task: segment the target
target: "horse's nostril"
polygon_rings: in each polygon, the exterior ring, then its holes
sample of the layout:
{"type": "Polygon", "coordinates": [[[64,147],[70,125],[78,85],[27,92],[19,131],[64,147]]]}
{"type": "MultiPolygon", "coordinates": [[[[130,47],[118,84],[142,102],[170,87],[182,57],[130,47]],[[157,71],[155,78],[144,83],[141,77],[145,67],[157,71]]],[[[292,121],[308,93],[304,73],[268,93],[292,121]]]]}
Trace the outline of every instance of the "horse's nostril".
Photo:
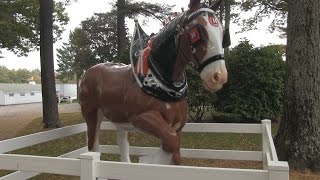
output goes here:
{"type": "Polygon", "coordinates": [[[218,83],[220,80],[220,73],[217,72],[213,74],[212,80],[214,83],[218,83]]]}

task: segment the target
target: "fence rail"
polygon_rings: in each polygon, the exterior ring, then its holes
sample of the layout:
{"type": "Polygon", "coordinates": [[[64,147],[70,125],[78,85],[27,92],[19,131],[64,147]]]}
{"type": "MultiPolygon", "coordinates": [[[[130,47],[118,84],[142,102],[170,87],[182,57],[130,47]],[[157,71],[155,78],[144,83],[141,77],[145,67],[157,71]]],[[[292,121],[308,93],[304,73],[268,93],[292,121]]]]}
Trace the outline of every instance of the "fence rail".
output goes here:
{"type": "MultiPolygon", "coordinates": [[[[102,161],[100,159],[100,153],[88,152],[86,147],[84,147],[59,157],[47,157],[23,155],[3,154],[13,150],[68,136],[86,131],[86,124],[81,124],[72,126],[29,135],[8,140],[0,141],[0,169],[19,171],[0,178],[0,180],[9,179],[24,179],[32,177],[41,173],[47,173],[80,176],[82,180],[89,180],[99,178],[117,179],[126,180],[139,180],[152,177],[153,180],[172,179],[194,180],[195,179],[208,180],[213,178],[223,180],[232,179],[245,180],[281,180],[289,179],[289,170],[288,163],[279,161],[278,160],[271,134],[271,120],[263,120],[261,124],[234,124],[212,123],[199,124],[189,123],[184,127],[183,132],[199,132],[222,133],[255,133],[262,134],[262,151],[213,150],[207,149],[181,149],[181,153],[182,157],[193,158],[215,159],[238,160],[262,161],[263,165],[263,170],[248,169],[218,168],[183,166],[155,165],[102,161]]],[[[159,148],[149,147],[142,147],[130,146],[130,155],[150,155],[159,148]]],[[[127,124],[121,125],[108,122],[103,122],[101,129],[114,130],[118,127],[129,130],[136,131],[131,125],[127,124]]],[[[100,149],[102,153],[110,153],[119,154],[119,150],[118,146],[112,145],[101,145],[100,149]]]]}

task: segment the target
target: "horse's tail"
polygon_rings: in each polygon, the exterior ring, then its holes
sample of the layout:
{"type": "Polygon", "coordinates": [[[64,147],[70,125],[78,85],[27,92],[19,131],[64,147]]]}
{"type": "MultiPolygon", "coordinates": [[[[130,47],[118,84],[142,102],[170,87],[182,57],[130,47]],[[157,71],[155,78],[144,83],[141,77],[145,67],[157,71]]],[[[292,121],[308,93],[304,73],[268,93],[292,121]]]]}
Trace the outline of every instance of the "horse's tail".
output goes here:
{"type": "Polygon", "coordinates": [[[87,138],[88,150],[91,151],[99,151],[99,137],[100,127],[103,116],[103,114],[99,107],[97,103],[96,83],[95,79],[97,78],[97,72],[95,67],[92,67],[87,70],[82,79],[80,85],[79,100],[81,108],[82,115],[87,125],[87,138]]]}

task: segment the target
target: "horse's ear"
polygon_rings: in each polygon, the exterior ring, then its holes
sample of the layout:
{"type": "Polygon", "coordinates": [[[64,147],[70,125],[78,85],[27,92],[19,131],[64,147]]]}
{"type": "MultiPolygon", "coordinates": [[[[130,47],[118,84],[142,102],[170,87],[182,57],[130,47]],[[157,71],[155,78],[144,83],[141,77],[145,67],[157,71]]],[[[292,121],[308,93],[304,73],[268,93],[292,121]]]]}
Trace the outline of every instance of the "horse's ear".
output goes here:
{"type": "Polygon", "coordinates": [[[190,2],[188,6],[190,10],[193,10],[199,8],[200,4],[200,0],[190,0],[190,2]]]}
{"type": "Polygon", "coordinates": [[[213,3],[210,7],[211,9],[215,11],[216,10],[217,10],[220,5],[222,1],[223,0],[217,0],[217,1],[213,3]]]}

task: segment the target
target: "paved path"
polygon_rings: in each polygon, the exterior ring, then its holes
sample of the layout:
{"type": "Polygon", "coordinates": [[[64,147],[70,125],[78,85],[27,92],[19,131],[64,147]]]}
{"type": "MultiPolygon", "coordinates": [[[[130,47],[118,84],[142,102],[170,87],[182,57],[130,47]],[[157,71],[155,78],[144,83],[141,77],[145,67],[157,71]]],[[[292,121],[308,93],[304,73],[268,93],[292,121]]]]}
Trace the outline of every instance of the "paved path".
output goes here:
{"type": "MultiPolygon", "coordinates": [[[[6,106],[0,106],[0,140],[7,139],[13,137],[23,128],[34,119],[42,116],[42,103],[33,103],[31,104],[16,105],[6,106]]],[[[73,103],[71,104],[62,104],[58,106],[59,110],[59,113],[78,112],[80,112],[80,107],[78,103],[73,103]]]]}

